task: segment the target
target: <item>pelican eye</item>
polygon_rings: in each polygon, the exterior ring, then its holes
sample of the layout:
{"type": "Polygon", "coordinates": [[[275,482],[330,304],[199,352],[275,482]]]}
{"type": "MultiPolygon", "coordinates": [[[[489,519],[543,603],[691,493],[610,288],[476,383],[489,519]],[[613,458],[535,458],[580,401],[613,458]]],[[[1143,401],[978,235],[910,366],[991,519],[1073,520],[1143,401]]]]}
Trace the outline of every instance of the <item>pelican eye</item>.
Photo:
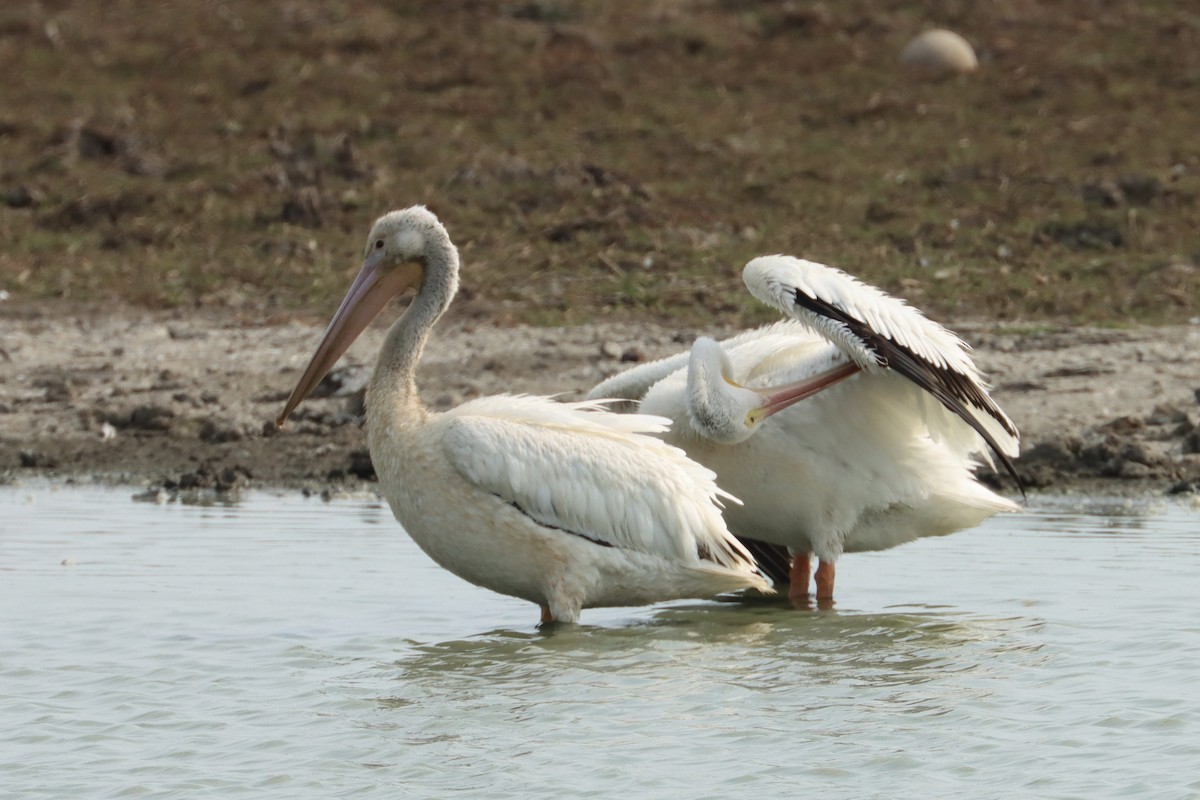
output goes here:
{"type": "Polygon", "coordinates": [[[374,248],[378,250],[383,249],[385,245],[385,241],[381,238],[376,240],[374,244],[374,248]]]}

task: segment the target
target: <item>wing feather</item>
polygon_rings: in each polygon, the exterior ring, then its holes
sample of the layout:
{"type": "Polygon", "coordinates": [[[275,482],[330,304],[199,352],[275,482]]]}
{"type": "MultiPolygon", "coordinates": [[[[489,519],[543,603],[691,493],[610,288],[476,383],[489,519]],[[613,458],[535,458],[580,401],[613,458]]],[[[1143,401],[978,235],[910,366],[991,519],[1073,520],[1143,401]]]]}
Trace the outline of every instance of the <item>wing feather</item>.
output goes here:
{"type": "Polygon", "coordinates": [[[588,400],[611,399],[634,401],[640,400],[652,386],[667,376],[687,366],[690,353],[685,351],[680,353],[625,370],[606,379],[590,390],[587,396],[588,400]]]}
{"type": "Polygon", "coordinates": [[[720,512],[720,499],[736,500],[716,486],[714,473],[690,459],[679,449],[643,434],[664,432],[668,421],[656,416],[610,413],[595,403],[558,403],[543,397],[498,396],[472,401],[450,412],[443,441],[447,457],[464,479],[512,504],[541,525],[567,531],[603,544],[695,562],[709,560],[727,568],[753,570],[755,560],[727,530],[720,512]]]}
{"type": "Polygon", "coordinates": [[[742,275],[748,288],[757,299],[812,327],[866,370],[890,369],[911,380],[972,427],[984,440],[1017,483],[1021,483],[1011,459],[1019,453],[1019,434],[1016,427],[989,395],[986,386],[969,354],[969,346],[953,333],[905,303],[833,267],[778,254],[749,261],[742,275]]]}
{"type": "MultiPolygon", "coordinates": [[[[591,389],[586,397],[590,400],[604,399],[636,401],[641,400],[652,387],[673,374],[686,372],[690,356],[690,348],[676,354],[630,368],[608,378],[591,389]]],[[[768,368],[773,361],[786,358],[786,354],[780,355],[780,341],[789,346],[810,336],[814,341],[824,343],[824,339],[814,334],[809,327],[800,325],[790,319],[757,328],[746,330],[721,341],[722,347],[732,354],[744,348],[748,351],[747,359],[768,368]]],[[[624,410],[623,406],[617,406],[618,410],[624,410]]]]}

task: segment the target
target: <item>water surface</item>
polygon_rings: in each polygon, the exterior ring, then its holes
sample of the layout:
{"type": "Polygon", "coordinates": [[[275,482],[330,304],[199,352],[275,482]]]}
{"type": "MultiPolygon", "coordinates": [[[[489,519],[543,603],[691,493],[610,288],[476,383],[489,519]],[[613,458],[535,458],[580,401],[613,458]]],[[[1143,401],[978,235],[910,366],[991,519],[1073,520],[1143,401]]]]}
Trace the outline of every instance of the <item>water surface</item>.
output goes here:
{"type": "Polygon", "coordinates": [[[647,608],[584,611],[583,626],[540,633],[535,606],[476,589],[434,566],[400,530],[385,507],[368,498],[335,501],[255,493],[234,506],[132,503],[129,490],[41,487],[0,489],[0,798],[539,797],[730,798],[764,792],[841,797],[1194,797],[1200,794],[1200,612],[1200,512],[1180,505],[1035,499],[1026,513],[999,517],[975,530],[882,553],[848,556],[840,563],[838,605],[833,611],[797,611],[779,603],[684,602],[647,608]]]}

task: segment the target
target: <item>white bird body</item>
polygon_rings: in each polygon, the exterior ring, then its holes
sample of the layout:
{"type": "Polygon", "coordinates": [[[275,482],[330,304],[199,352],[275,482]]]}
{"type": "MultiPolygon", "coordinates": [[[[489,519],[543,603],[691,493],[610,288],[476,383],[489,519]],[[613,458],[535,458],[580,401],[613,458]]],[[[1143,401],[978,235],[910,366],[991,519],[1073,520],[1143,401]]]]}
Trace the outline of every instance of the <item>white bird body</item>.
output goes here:
{"type": "MultiPolygon", "coordinates": [[[[684,367],[651,387],[642,401],[640,412],[665,416],[673,421],[665,440],[684,449],[692,458],[714,470],[719,485],[744,502],[726,509],[726,522],[735,534],[789,547],[796,552],[812,552],[825,561],[835,561],[842,553],[886,549],[925,536],[945,535],[978,524],[996,512],[1017,508],[1012,502],[989,491],[971,476],[970,465],[980,446],[973,432],[910,382],[892,372],[860,373],[763,421],[753,436],[738,444],[715,443],[697,431],[686,409],[687,372],[684,367]]],[[[796,323],[780,323],[725,345],[735,370],[729,378],[747,387],[759,388],[800,380],[846,360],[838,349],[796,323]]]]}
{"type": "Polygon", "coordinates": [[[470,402],[443,414],[430,414],[414,426],[405,415],[369,426],[369,442],[383,494],[406,531],[431,558],[450,571],[479,586],[547,606],[556,621],[575,621],[581,608],[649,603],[680,597],[701,597],[748,588],[767,589],[766,582],[747,568],[751,563],[730,537],[715,502],[718,493],[710,472],[684,457],[681,451],[639,432],[662,432],[664,421],[642,415],[622,416],[584,404],[565,405],[543,397],[495,396],[470,402]]]}
{"type": "MultiPolygon", "coordinates": [[[[989,459],[983,428],[1005,458],[1018,450],[1015,428],[990,400],[974,366],[957,337],[906,306],[830,268],[805,262],[802,269],[781,256],[751,261],[745,279],[756,296],[787,312],[797,285],[804,285],[836,308],[850,307],[850,323],[863,322],[864,332],[817,314],[746,331],[721,343],[727,381],[753,391],[801,381],[857,364],[861,371],[741,430],[739,442],[720,441],[708,421],[696,415],[699,339],[691,354],[683,353],[621,373],[595,387],[589,397],[641,398],[639,412],[664,416],[673,421],[664,438],[716,472],[719,485],[744,502],[725,511],[729,528],[739,537],[783,545],[796,554],[813,553],[830,565],[843,553],[890,548],[922,537],[944,535],[976,525],[997,512],[1017,510],[1018,505],[984,487],[972,475],[978,459],[989,459]],[[914,351],[917,366],[914,378],[883,365],[862,343],[874,334],[902,352],[892,354],[895,361],[914,351]],[[930,392],[928,371],[951,387],[945,402],[930,392]],[[982,409],[964,408],[959,396],[977,398],[982,409]],[[971,412],[985,419],[963,420],[971,412]]],[[[731,391],[723,382],[716,382],[715,395],[731,391]]]]}
{"type": "Polygon", "coordinates": [[[770,591],[750,554],[727,530],[720,511],[720,498],[733,499],[717,488],[711,471],[651,434],[664,432],[666,420],[649,416],[615,414],[594,403],[563,404],[541,397],[506,395],[477,399],[440,415],[424,407],[416,392],[414,371],[429,330],[449,304],[457,285],[458,254],[438,220],[423,208],[417,207],[383,216],[373,227],[363,268],[281,416],[280,423],[310,391],[389,298],[415,283],[420,287],[414,301],[389,332],[367,392],[368,443],[384,497],[411,538],[440,565],[473,584],[540,604],[544,621],[576,622],[582,607],[642,604],[683,597],[702,597],[748,588],[770,591]]]}

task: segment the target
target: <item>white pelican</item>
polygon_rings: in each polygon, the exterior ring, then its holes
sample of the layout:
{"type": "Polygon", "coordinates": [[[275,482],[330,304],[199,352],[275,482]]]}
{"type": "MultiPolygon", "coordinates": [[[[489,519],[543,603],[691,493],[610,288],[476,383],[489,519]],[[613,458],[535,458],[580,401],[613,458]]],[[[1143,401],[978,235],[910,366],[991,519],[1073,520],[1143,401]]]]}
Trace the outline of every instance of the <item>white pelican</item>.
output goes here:
{"type": "Polygon", "coordinates": [[[543,622],[577,622],[581,608],[640,604],[685,597],[702,597],[748,588],[769,591],[769,583],[757,570],[753,557],[725,528],[719,500],[733,498],[716,487],[712,472],[688,459],[682,451],[646,434],[664,432],[666,419],[615,414],[594,403],[562,404],[543,397],[502,395],[473,400],[443,414],[431,412],[419,399],[413,374],[430,330],[457,291],[459,256],[444,227],[430,211],[419,206],[388,213],[374,223],[367,241],[364,263],[279,418],[280,426],[390,299],[415,286],[416,297],[388,333],[366,393],[368,444],[385,498],[410,537],[439,564],[469,582],[539,604],[543,622]]]}
{"type": "Polygon", "coordinates": [[[1011,460],[1019,451],[1018,429],[990,397],[963,341],[910,306],[836,269],[783,255],[754,258],[742,275],[753,296],[795,318],[738,335],[721,343],[700,337],[689,351],[621,373],[597,385],[588,396],[641,400],[639,411],[668,417],[673,423],[664,438],[716,472],[719,485],[745,503],[726,510],[728,527],[754,549],[764,567],[770,568],[768,553],[750,540],[785,546],[793,555],[789,579],[792,599],[808,597],[810,553],[817,554],[816,598],[832,600],[836,559],[843,553],[889,548],[925,536],[945,535],[978,524],[996,512],[1017,510],[1018,506],[981,485],[972,474],[977,458],[989,459],[988,447],[1015,478],[1011,460]],[[761,397],[764,387],[808,381],[813,396],[768,419],[761,397]]]}

